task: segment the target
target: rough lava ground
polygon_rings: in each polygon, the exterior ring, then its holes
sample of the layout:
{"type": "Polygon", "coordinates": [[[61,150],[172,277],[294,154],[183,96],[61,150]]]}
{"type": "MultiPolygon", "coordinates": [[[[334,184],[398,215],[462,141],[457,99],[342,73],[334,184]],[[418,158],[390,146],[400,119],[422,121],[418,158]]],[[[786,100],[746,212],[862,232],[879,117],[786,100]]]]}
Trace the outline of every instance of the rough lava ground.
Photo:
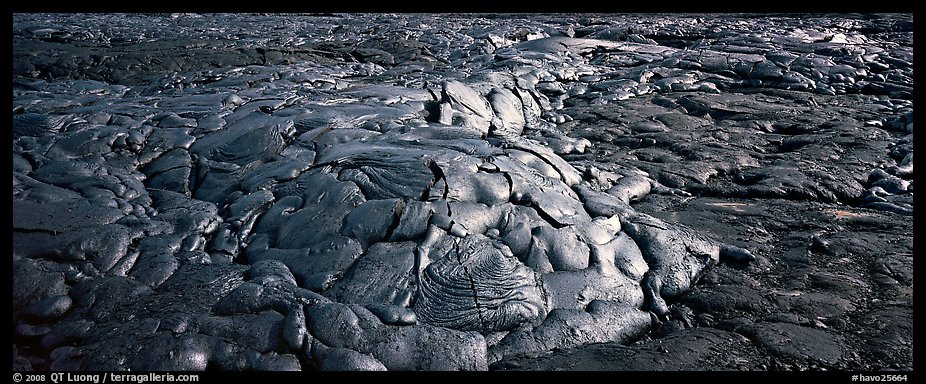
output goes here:
{"type": "Polygon", "coordinates": [[[210,14],[13,14],[13,197],[12,320],[13,370],[913,370],[913,14],[751,15],[210,14]]]}

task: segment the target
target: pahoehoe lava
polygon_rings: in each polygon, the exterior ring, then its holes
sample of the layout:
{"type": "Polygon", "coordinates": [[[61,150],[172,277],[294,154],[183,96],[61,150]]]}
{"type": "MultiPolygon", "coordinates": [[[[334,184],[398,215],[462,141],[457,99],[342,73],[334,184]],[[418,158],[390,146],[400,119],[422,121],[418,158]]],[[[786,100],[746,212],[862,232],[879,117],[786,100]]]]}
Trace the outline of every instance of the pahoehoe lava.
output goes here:
{"type": "Polygon", "coordinates": [[[913,14],[738,15],[470,14],[29,14],[13,14],[13,263],[13,370],[691,370],[912,370],[913,259],[913,14]]]}

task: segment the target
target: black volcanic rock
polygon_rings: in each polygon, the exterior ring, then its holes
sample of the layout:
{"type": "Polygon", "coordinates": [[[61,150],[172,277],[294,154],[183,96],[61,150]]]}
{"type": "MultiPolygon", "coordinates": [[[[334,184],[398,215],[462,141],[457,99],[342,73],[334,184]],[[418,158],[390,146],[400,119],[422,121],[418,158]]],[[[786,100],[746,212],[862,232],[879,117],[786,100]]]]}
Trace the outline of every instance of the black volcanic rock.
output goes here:
{"type": "Polygon", "coordinates": [[[13,14],[13,269],[13,365],[15,370],[587,370],[912,370],[913,61],[911,14],[842,15],[368,14],[21,14],[13,14]]]}

